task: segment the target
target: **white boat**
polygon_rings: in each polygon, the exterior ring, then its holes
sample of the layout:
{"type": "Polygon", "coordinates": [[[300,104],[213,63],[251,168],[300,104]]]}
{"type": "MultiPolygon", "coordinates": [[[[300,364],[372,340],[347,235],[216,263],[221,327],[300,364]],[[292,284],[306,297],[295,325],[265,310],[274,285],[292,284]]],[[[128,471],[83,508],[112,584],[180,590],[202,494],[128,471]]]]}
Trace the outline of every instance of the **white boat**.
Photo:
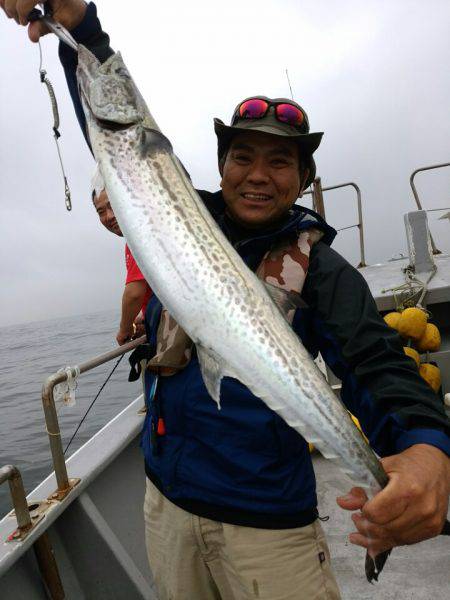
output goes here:
{"type": "MultiPolygon", "coordinates": [[[[55,471],[34,489],[26,498],[17,468],[7,466],[0,469],[0,484],[9,482],[16,509],[0,520],[0,599],[31,600],[48,598],[137,600],[157,598],[146,556],[142,510],[145,482],[143,459],[139,446],[139,434],[143,423],[142,396],[137,398],[65,462],[53,398],[53,386],[68,376],[58,373],[48,379],[43,387],[43,403],[55,471]]],[[[331,517],[324,524],[331,550],[333,565],[344,600],[369,599],[447,600],[450,596],[450,539],[442,537],[394,550],[377,585],[369,586],[364,575],[364,554],[361,548],[352,546],[346,538],[352,527],[349,514],[339,509],[335,502],[336,496],[348,490],[352,483],[317,453],[313,458],[318,482],[319,513],[331,517]]],[[[426,358],[436,362],[441,367],[443,394],[450,394],[450,255],[441,253],[433,254],[423,210],[408,214],[406,218],[410,256],[383,264],[365,266],[361,207],[359,203],[361,251],[360,273],[366,278],[381,312],[395,309],[395,293],[391,290],[405,284],[405,267],[411,264],[414,277],[429,279],[427,268],[435,272],[427,285],[425,301],[441,331],[442,348],[426,358]]],[[[135,342],[78,366],[82,373],[133,348],[141,342],[135,342]]],[[[315,207],[321,210],[321,187],[315,186],[315,207]]],[[[332,378],[331,382],[337,390],[340,383],[332,378]]]]}

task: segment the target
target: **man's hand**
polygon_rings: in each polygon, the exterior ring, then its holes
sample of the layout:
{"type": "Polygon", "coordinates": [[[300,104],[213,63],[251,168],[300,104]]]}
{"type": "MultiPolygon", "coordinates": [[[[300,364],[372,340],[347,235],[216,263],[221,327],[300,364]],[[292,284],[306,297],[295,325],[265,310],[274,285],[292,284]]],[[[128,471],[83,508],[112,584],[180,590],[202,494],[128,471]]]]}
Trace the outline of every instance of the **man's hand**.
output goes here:
{"type": "MultiPolygon", "coordinates": [[[[39,4],[39,0],[0,0],[0,6],[4,11],[8,17],[13,19],[19,24],[25,26],[29,24],[28,30],[28,34],[31,41],[38,42],[39,38],[49,32],[43,23],[39,21],[29,23],[28,17],[30,11],[39,4]]],[[[51,7],[54,19],[70,31],[80,23],[84,17],[86,10],[86,3],[82,0],[47,0],[47,4],[51,7]]]]}
{"type": "Polygon", "coordinates": [[[122,298],[122,311],[119,330],[116,339],[119,345],[121,345],[137,336],[137,325],[135,324],[141,312],[141,309],[148,286],[144,279],[126,283],[122,298]]]}
{"type": "Polygon", "coordinates": [[[134,322],[135,329],[135,333],[133,337],[134,338],[138,338],[142,336],[146,333],[145,326],[145,318],[141,310],[134,322]]]}
{"type": "Polygon", "coordinates": [[[423,443],[411,447],[399,454],[382,459],[382,464],[389,477],[389,484],[369,501],[363,488],[354,488],[345,496],[337,498],[337,502],[340,507],[350,511],[360,510],[351,516],[358,531],[350,534],[349,539],[351,543],[367,548],[371,556],[399,545],[411,544],[440,535],[447,515],[450,490],[450,459],[437,448],[423,443]]]}
{"type": "Polygon", "coordinates": [[[131,327],[130,329],[124,329],[120,328],[116,336],[116,340],[118,344],[120,346],[132,340],[134,336],[135,332],[135,328],[131,327]]]}

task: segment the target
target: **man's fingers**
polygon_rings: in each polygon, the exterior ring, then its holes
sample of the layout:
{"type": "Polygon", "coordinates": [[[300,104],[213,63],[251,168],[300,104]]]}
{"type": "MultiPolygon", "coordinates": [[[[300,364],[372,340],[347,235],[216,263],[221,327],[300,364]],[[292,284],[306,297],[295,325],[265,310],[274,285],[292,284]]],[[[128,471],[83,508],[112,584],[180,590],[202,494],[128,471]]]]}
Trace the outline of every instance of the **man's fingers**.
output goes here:
{"type": "MultiPolygon", "coordinates": [[[[28,17],[33,8],[38,4],[39,4],[38,0],[0,0],[0,6],[5,12],[8,17],[13,19],[19,24],[25,26],[27,25],[29,21],[28,17]]],[[[37,41],[38,37],[37,39],[32,41],[37,41]]]]}
{"type": "Polygon", "coordinates": [[[407,494],[403,495],[399,494],[398,482],[396,480],[396,475],[393,475],[387,486],[366,503],[362,509],[362,514],[369,520],[378,524],[386,524],[396,519],[405,512],[409,504],[409,499],[407,494]]]}
{"type": "Polygon", "coordinates": [[[381,543],[388,548],[392,548],[395,544],[395,541],[390,532],[386,527],[372,523],[366,519],[359,513],[355,513],[352,517],[352,520],[355,525],[358,532],[360,534],[371,540],[381,543]]]}
{"type": "MultiPolygon", "coordinates": [[[[378,552],[396,546],[413,544],[434,537],[439,534],[442,528],[442,523],[439,517],[431,519],[427,517],[420,518],[416,515],[412,518],[404,515],[385,525],[378,525],[367,520],[359,513],[354,513],[352,518],[357,530],[354,535],[362,536],[367,539],[364,544],[357,544],[367,547],[375,548],[378,552]]],[[[357,541],[362,541],[359,536],[357,541]]]]}
{"type": "Polygon", "coordinates": [[[29,23],[28,17],[33,8],[40,3],[36,0],[17,0],[17,12],[19,19],[20,24],[25,26],[29,23]]]}
{"type": "Polygon", "coordinates": [[[370,538],[376,539],[391,538],[390,534],[388,529],[379,525],[373,523],[364,518],[360,513],[356,513],[352,515],[352,520],[357,528],[358,532],[370,538]]]}
{"type": "Polygon", "coordinates": [[[379,554],[394,547],[394,544],[387,538],[378,539],[374,538],[370,538],[358,532],[352,532],[348,537],[351,544],[357,545],[366,549],[371,557],[374,558],[379,554]]]}
{"type": "Polygon", "coordinates": [[[357,532],[352,532],[349,536],[349,541],[354,544],[368,549],[370,555],[374,557],[378,554],[395,546],[395,542],[386,530],[382,527],[373,524],[366,520],[359,514],[352,515],[352,519],[357,529],[357,532]]]}
{"type": "Polygon", "coordinates": [[[382,526],[390,537],[395,540],[396,545],[410,544],[439,535],[443,525],[440,511],[435,511],[432,515],[426,510],[419,506],[413,506],[398,517],[382,526]]]}
{"type": "Polygon", "coordinates": [[[378,540],[370,539],[359,533],[351,533],[349,536],[350,543],[366,548],[370,556],[374,558],[379,554],[387,550],[390,550],[393,546],[390,542],[382,540],[378,540]]]}
{"type": "Polygon", "coordinates": [[[339,505],[348,510],[360,510],[361,512],[352,516],[357,531],[351,534],[349,539],[353,543],[367,548],[372,556],[395,546],[412,544],[438,535],[441,531],[448,508],[449,486],[448,479],[448,458],[435,448],[421,445],[416,445],[397,455],[383,459],[383,465],[389,477],[389,484],[366,503],[360,489],[355,488],[346,496],[337,499],[339,505]]]}
{"type": "Polygon", "coordinates": [[[14,19],[18,24],[19,20],[17,9],[17,0],[4,0],[3,5],[2,7],[8,17],[14,19]]]}
{"type": "Polygon", "coordinates": [[[348,535],[349,540],[352,544],[360,546],[366,548],[368,548],[369,544],[369,539],[368,541],[367,537],[362,534],[355,532],[354,532],[348,535]]]}
{"type": "Polygon", "coordinates": [[[368,499],[366,492],[362,488],[354,487],[350,491],[347,495],[341,496],[336,498],[338,505],[342,508],[346,510],[359,510],[367,503],[368,499]]]}
{"type": "Polygon", "coordinates": [[[49,33],[48,29],[43,22],[39,21],[34,21],[29,24],[28,31],[28,36],[31,41],[35,43],[38,42],[41,37],[49,33]]]}

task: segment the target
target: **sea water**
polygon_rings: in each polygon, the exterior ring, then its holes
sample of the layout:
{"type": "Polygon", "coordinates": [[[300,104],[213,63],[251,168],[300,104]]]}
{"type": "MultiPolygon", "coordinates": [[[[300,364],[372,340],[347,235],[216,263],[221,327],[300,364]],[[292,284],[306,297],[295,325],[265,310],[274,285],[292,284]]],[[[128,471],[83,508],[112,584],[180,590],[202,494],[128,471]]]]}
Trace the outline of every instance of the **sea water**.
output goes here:
{"type": "MultiPolygon", "coordinates": [[[[27,494],[53,470],[41,399],[42,384],[48,376],[63,367],[76,365],[116,347],[115,335],[118,328],[119,314],[116,310],[60,319],[14,325],[0,328],[0,467],[9,464],[17,466],[21,472],[27,494]]],[[[67,452],[67,458],[142,392],[140,382],[131,383],[127,381],[129,368],[128,353],[122,360],[91,410],[67,452]]],[[[75,407],[63,406],[57,410],[64,449],[81,419],[118,359],[114,360],[80,376],[77,389],[75,407]]],[[[0,488],[0,518],[11,509],[9,487],[5,482],[0,488]]]]}

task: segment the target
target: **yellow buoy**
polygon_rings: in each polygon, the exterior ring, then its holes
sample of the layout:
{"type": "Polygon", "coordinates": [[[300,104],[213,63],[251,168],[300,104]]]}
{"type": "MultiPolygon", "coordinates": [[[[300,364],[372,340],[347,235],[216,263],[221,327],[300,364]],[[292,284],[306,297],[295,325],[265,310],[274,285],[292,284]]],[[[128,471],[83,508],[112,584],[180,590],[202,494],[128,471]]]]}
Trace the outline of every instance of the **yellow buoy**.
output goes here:
{"type": "Polygon", "coordinates": [[[404,351],[406,355],[410,356],[415,362],[418,368],[420,367],[420,357],[418,352],[414,349],[410,347],[403,347],[404,351]]]}
{"type": "Polygon", "coordinates": [[[441,343],[441,338],[440,333],[438,329],[435,324],[427,323],[425,331],[421,338],[415,344],[417,349],[421,352],[427,352],[425,351],[435,352],[439,350],[441,343]]]}
{"type": "Polygon", "coordinates": [[[425,332],[427,321],[427,316],[425,312],[419,308],[415,307],[405,309],[401,314],[398,324],[398,331],[401,336],[405,338],[410,338],[414,340],[419,340],[425,332]]]}
{"type": "Polygon", "coordinates": [[[420,365],[419,372],[422,377],[432,388],[436,393],[439,391],[441,384],[441,376],[440,371],[438,367],[429,363],[424,363],[420,365]]]}
{"type": "Polygon", "coordinates": [[[383,317],[387,325],[392,328],[396,330],[398,330],[398,324],[401,314],[402,313],[396,312],[390,312],[383,317]]]}

